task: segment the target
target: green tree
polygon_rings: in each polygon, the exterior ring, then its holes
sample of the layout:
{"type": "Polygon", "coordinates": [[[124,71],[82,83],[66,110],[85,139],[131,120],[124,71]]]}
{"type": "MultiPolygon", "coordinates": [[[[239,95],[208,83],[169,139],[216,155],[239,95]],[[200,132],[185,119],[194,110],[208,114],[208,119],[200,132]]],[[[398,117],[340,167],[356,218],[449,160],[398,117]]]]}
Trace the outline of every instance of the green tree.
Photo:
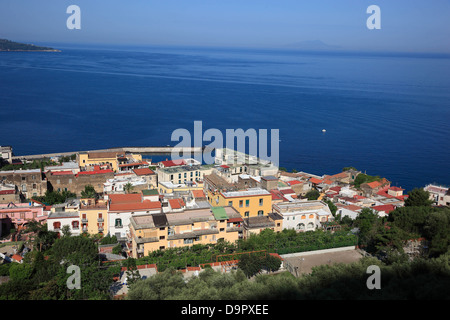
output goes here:
{"type": "Polygon", "coordinates": [[[333,216],[334,218],[337,210],[337,206],[330,200],[327,200],[324,202],[326,202],[333,216]]]}
{"type": "Polygon", "coordinates": [[[61,229],[61,231],[64,237],[70,237],[71,235],[70,226],[68,225],[64,225],[61,229]]]}
{"type": "Polygon", "coordinates": [[[129,181],[128,183],[124,185],[124,190],[126,194],[131,193],[131,192],[134,188],[132,184],[129,181]]]}
{"type": "Polygon", "coordinates": [[[430,195],[429,192],[423,189],[417,188],[416,188],[408,192],[408,197],[405,201],[405,205],[406,207],[417,206],[430,206],[434,202],[430,199],[430,195]]]}
{"type": "Polygon", "coordinates": [[[80,265],[85,264],[93,263],[98,261],[98,249],[96,245],[92,239],[79,235],[80,236],[67,237],[63,237],[57,240],[54,244],[52,248],[52,257],[58,261],[63,261],[68,264],[80,265]]]}
{"type": "Polygon", "coordinates": [[[138,270],[136,264],[136,259],[132,258],[127,258],[123,264],[123,266],[127,268],[126,272],[127,278],[127,284],[131,285],[137,282],[141,278],[138,270]]]}
{"type": "Polygon", "coordinates": [[[83,191],[81,191],[81,197],[84,198],[98,198],[98,194],[96,193],[95,188],[91,185],[86,185],[83,191]]]}
{"type": "Polygon", "coordinates": [[[33,272],[33,268],[30,264],[25,264],[13,263],[13,264],[9,269],[9,275],[11,279],[15,281],[20,280],[26,280],[30,279],[33,272]]]}
{"type": "Polygon", "coordinates": [[[319,191],[315,190],[317,189],[313,189],[309,191],[305,194],[305,197],[309,200],[316,200],[318,199],[320,195],[319,191]]]}

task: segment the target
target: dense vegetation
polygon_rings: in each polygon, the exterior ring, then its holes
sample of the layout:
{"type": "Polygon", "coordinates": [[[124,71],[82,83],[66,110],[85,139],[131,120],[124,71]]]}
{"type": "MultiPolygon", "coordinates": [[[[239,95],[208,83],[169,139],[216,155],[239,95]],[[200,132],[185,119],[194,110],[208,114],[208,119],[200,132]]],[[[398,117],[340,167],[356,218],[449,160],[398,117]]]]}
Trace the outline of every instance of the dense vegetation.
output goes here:
{"type": "Polygon", "coordinates": [[[382,179],[378,176],[373,176],[362,173],[361,173],[357,175],[354,181],[354,185],[357,189],[358,188],[364,183],[368,183],[376,181],[380,181],[382,179]]]}
{"type": "Polygon", "coordinates": [[[256,300],[319,299],[332,299],[336,300],[355,299],[450,299],[450,254],[445,254],[438,258],[426,260],[418,259],[410,263],[402,263],[391,265],[386,265],[375,258],[363,258],[358,263],[346,264],[324,265],[314,268],[311,274],[296,278],[287,272],[274,275],[259,275],[250,281],[241,270],[225,274],[208,269],[185,282],[182,274],[170,269],[144,280],[138,281],[131,285],[127,298],[133,300],[239,300],[256,300]],[[381,282],[381,290],[369,290],[366,285],[368,278],[367,269],[371,264],[380,266],[381,282]]]}
{"type": "Polygon", "coordinates": [[[31,228],[38,228],[36,237],[33,243],[35,249],[26,254],[22,264],[12,263],[0,265],[0,275],[9,275],[10,280],[0,286],[0,300],[58,300],[73,299],[77,300],[88,299],[111,299],[110,288],[113,281],[113,275],[120,273],[120,266],[103,267],[99,259],[97,245],[94,238],[83,236],[65,236],[58,239],[57,234],[46,230],[45,226],[39,228],[35,223],[31,228]],[[70,290],[67,285],[67,280],[72,274],[67,272],[67,268],[71,265],[76,265],[80,267],[81,277],[81,288],[77,290],[70,290]]]}
{"type": "Polygon", "coordinates": [[[259,235],[253,234],[248,238],[244,240],[240,240],[235,244],[224,241],[220,241],[215,245],[195,245],[190,247],[172,248],[150,252],[143,258],[137,259],[136,263],[139,265],[146,264],[156,264],[160,272],[170,267],[177,269],[218,261],[234,260],[238,260],[242,257],[241,253],[252,251],[283,254],[290,253],[332,248],[346,246],[357,245],[357,237],[347,231],[339,231],[332,233],[319,230],[301,233],[291,230],[286,229],[279,233],[276,233],[270,229],[265,229],[259,235]]]}
{"type": "Polygon", "coordinates": [[[32,199],[43,203],[47,205],[61,204],[67,201],[67,199],[72,198],[77,198],[76,194],[69,191],[65,191],[65,190],[61,192],[59,191],[53,191],[47,190],[44,196],[33,196],[32,199]]]}
{"type": "Polygon", "coordinates": [[[404,249],[407,241],[415,239],[424,239],[425,245],[423,249],[420,253],[421,257],[429,258],[436,257],[449,251],[450,247],[450,208],[446,207],[432,207],[429,198],[429,194],[422,190],[413,190],[408,193],[409,197],[404,207],[400,207],[391,212],[387,217],[380,217],[368,208],[363,209],[356,219],[342,218],[338,215],[336,218],[340,223],[349,227],[359,229],[359,244],[367,251],[388,263],[392,263],[396,261],[406,261],[409,259],[404,249]]]}

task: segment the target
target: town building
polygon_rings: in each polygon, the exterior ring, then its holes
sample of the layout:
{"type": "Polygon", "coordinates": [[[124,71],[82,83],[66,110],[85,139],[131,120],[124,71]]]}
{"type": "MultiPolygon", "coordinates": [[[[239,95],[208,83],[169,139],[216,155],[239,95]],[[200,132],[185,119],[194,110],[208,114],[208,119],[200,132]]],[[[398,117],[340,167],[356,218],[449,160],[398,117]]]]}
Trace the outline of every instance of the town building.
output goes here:
{"type": "Polygon", "coordinates": [[[180,166],[174,166],[158,168],[156,169],[158,182],[170,182],[174,184],[184,184],[188,182],[195,182],[203,180],[205,175],[208,175],[212,172],[213,166],[207,165],[203,166],[199,165],[184,165],[180,166]]]}
{"type": "Polygon", "coordinates": [[[105,168],[111,169],[115,172],[119,172],[119,165],[130,163],[137,163],[142,162],[142,156],[139,154],[126,153],[122,152],[111,151],[100,151],[98,152],[92,151],[90,152],[83,152],[77,154],[77,162],[80,168],[84,171],[88,171],[93,170],[93,166],[105,166],[105,168]]]}
{"type": "Polygon", "coordinates": [[[283,229],[292,229],[298,231],[310,231],[322,228],[323,224],[334,219],[328,206],[325,202],[314,200],[309,201],[297,200],[290,202],[284,202],[273,204],[273,211],[282,216],[283,220],[283,229]]]}
{"type": "Polygon", "coordinates": [[[93,235],[99,234],[103,235],[108,233],[109,229],[108,209],[107,202],[103,200],[89,199],[81,199],[81,202],[79,210],[79,216],[81,224],[81,231],[88,234],[93,235]]]}
{"type": "Polygon", "coordinates": [[[276,212],[271,212],[264,216],[255,216],[243,219],[244,234],[243,236],[245,240],[253,234],[258,234],[262,231],[266,229],[270,229],[276,232],[281,232],[283,228],[283,217],[276,212]]]}
{"type": "Polygon", "coordinates": [[[242,237],[243,227],[243,220],[235,209],[231,207],[215,207],[217,208],[204,209],[185,210],[181,212],[174,213],[134,216],[131,218],[129,240],[130,256],[136,258],[146,255],[150,252],[157,250],[162,250],[169,248],[191,246],[195,244],[214,244],[221,239],[233,243],[242,237]]]}
{"type": "Polygon", "coordinates": [[[68,226],[69,231],[72,236],[76,236],[81,234],[80,221],[79,211],[59,211],[57,212],[52,212],[48,214],[47,221],[47,227],[48,231],[58,232],[63,235],[62,231],[64,226],[68,226]]]}
{"type": "Polygon", "coordinates": [[[44,206],[32,201],[28,203],[20,203],[0,204],[0,219],[6,219],[2,222],[17,230],[22,229],[31,221],[36,221],[42,224],[46,222],[48,214],[48,212],[44,210],[44,206]]]}
{"type": "Polygon", "coordinates": [[[426,186],[425,186],[424,190],[429,192],[430,194],[430,200],[433,200],[434,204],[434,205],[441,206],[450,206],[450,188],[438,185],[430,184],[426,186]]]}
{"type": "Polygon", "coordinates": [[[12,184],[9,184],[2,182],[0,184],[0,204],[16,203],[20,202],[20,194],[16,186],[12,184]]]}
{"type": "Polygon", "coordinates": [[[245,218],[268,215],[272,210],[272,194],[267,190],[260,188],[250,188],[246,190],[234,191],[218,191],[214,193],[208,191],[208,200],[211,206],[215,207],[219,206],[220,207],[230,206],[236,209],[241,215],[241,217],[245,218]]]}
{"type": "Polygon", "coordinates": [[[81,171],[75,174],[71,171],[50,171],[46,173],[46,179],[51,190],[60,192],[65,191],[69,191],[76,194],[77,196],[81,196],[81,192],[84,191],[86,186],[90,185],[94,187],[96,193],[102,194],[104,191],[104,183],[110,179],[114,179],[114,172],[110,169],[101,169],[97,168],[97,170],[87,171],[81,171]]]}
{"type": "Polygon", "coordinates": [[[18,170],[0,171],[0,183],[11,184],[16,186],[22,200],[30,199],[34,196],[43,196],[47,190],[47,179],[43,175],[41,169],[31,169],[27,170],[18,170]]]}
{"type": "MultiPolygon", "coordinates": [[[[10,146],[0,146],[0,156],[1,160],[6,161],[7,162],[11,164],[12,162],[12,155],[13,157],[12,147],[10,146]]],[[[1,162],[0,160],[0,164],[1,164],[1,162]]]]}
{"type": "Polygon", "coordinates": [[[132,216],[154,214],[163,212],[162,211],[161,201],[157,201],[143,200],[143,193],[135,193],[131,194],[112,194],[108,195],[108,231],[110,235],[115,235],[119,241],[124,241],[126,238],[129,231],[129,224],[132,216]]]}

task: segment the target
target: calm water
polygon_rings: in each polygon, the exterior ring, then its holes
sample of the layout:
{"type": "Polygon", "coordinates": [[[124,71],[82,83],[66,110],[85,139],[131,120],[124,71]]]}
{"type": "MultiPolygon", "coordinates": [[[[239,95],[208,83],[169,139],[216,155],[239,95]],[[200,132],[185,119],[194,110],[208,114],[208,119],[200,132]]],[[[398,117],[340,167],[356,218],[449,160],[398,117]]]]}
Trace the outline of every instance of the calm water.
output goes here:
{"type": "Polygon", "coordinates": [[[433,182],[450,185],[450,59],[444,57],[326,53],[310,53],[221,49],[165,48],[62,48],[62,53],[0,53],[0,145],[12,145],[16,155],[130,146],[175,145],[170,136],[177,127],[193,131],[193,120],[203,120],[203,129],[280,129],[280,166],[321,175],[338,173],[344,166],[353,166],[369,174],[384,176],[408,190],[433,182]]]}

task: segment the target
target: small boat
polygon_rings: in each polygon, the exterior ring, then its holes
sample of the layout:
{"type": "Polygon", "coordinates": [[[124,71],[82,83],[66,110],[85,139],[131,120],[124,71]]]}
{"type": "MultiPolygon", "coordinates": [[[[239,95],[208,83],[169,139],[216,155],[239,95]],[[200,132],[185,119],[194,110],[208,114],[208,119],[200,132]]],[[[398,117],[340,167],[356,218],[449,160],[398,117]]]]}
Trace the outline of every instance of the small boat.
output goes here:
{"type": "Polygon", "coordinates": [[[322,129],[322,132],[326,132],[326,130],[324,129],[322,129]]]}

